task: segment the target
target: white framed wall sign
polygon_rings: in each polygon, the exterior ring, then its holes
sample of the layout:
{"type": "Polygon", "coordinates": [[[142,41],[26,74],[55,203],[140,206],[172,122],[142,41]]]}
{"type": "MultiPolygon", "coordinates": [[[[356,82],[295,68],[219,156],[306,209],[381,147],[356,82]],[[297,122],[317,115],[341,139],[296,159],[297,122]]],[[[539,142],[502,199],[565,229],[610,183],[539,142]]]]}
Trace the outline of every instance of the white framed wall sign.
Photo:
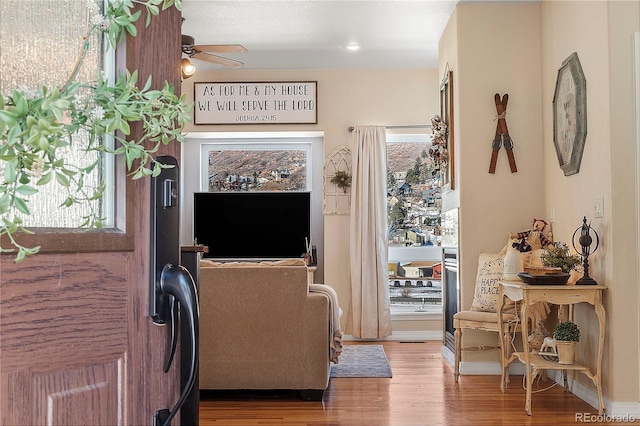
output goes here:
{"type": "Polygon", "coordinates": [[[194,124],[317,124],[317,81],[295,81],[291,82],[194,82],[194,124]]]}

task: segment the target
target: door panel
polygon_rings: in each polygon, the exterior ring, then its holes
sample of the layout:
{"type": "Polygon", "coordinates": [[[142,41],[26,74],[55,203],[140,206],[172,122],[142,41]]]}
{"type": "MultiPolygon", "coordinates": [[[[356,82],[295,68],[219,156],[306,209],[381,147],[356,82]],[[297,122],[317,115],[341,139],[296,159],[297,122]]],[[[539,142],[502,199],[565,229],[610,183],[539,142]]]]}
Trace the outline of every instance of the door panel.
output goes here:
{"type": "MultiPolygon", "coordinates": [[[[122,406],[125,400],[123,386],[128,346],[127,331],[128,306],[127,255],[120,253],[103,253],[99,257],[93,254],[59,255],[36,255],[17,265],[9,258],[2,261],[2,308],[0,328],[2,339],[2,387],[0,394],[8,396],[22,394],[19,400],[20,405],[30,409],[21,414],[25,416],[21,424],[97,424],[122,424],[122,406]],[[21,388],[26,385],[30,391],[25,393],[21,388]]],[[[0,406],[3,424],[15,424],[16,399],[2,397],[0,406]]]]}
{"type": "MultiPolygon", "coordinates": [[[[179,359],[166,375],[163,371],[169,338],[168,327],[155,325],[149,316],[150,184],[148,178],[135,181],[126,179],[126,205],[127,229],[107,231],[124,236],[131,244],[125,249],[117,241],[87,233],[36,235],[34,240],[47,239],[43,252],[16,264],[13,256],[0,255],[0,423],[9,425],[86,425],[151,424],[155,411],[162,408],[172,408],[179,396],[179,359]],[[75,252],[51,253],[66,248],[67,236],[73,240],[75,252]]],[[[144,27],[145,13],[137,24],[138,37],[127,39],[126,47],[118,56],[126,58],[126,68],[139,71],[139,84],[143,84],[149,75],[153,76],[153,87],[160,88],[166,79],[180,92],[180,12],[171,8],[152,18],[150,27],[144,27]]],[[[180,147],[175,143],[161,152],[179,158],[180,147]]],[[[132,122],[133,135],[141,133],[132,122]]],[[[179,424],[179,415],[172,423],[179,424]]]]}
{"type": "Polygon", "coordinates": [[[52,373],[38,374],[32,376],[32,385],[36,392],[34,396],[32,424],[91,425],[89,424],[121,425],[122,421],[124,396],[121,384],[124,374],[124,357],[117,360],[79,368],[73,368],[52,373]]]}

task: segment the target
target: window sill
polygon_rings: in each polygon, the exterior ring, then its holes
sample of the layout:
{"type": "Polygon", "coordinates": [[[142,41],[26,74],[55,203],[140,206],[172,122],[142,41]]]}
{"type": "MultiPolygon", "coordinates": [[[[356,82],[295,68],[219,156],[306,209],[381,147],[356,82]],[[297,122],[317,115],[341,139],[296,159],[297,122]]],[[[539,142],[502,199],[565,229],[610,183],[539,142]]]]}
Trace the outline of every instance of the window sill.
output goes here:
{"type": "Polygon", "coordinates": [[[440,311],[432,310],[428,312],[405,312],[391,308],[391,317],[392,321],[441,321],[443,316],[441,309],[440,311]]]}

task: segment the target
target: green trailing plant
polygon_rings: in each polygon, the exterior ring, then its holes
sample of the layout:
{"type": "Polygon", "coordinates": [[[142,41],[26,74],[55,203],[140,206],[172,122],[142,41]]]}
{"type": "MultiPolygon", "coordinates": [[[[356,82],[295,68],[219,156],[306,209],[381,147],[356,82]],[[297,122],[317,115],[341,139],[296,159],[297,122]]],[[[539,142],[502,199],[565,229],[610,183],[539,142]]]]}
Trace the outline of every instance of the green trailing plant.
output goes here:
{"type": "MultiPolygon", "coordinates": [[[[142,5],[146,11],[146,26],[150,23],[151,17],[170,7],[181,9],[183,0],[110,0],[102,13],[90,7],[87,22],[87,32],[75,67],[65,84],[61,87],[31,89],[15,89],[8,93],[0,93],[0,237],[7,236],[11,246],[0,246],[0,253],[16,252],[16,261],[37,252],[40,247],[25,247],[16,242],[15,235],[18,231],[27,232],[19,215],[30,215],[29,198],[39,192],[41,188],[55,181],[67,191],[61,208],[97,199],[102,196],[105,186],[87,187],[85,177],[99,165],[99,160],[87,166],[75,166],[66,156],[64,148],[79,144],[76,136],[81,130],[88,136],[81,150],[98,153],[97,158],[106,153],[123,157],[133,179],[158,175],[164,166],[153,159],[160,146],[176,141],[183,141],[182,128],[189,118],[191,106],[186,103],[186,96],[177,96],[173,86],[165,82],[161,90],[151,90],[151,78],[140,88],[138,84],[138,71],[126,72],[118,77],[114,85],[110,85],[104,75],[100,74],[95,82],[87,83],[76,80],[93,35],[103,33],[109,48],[114,48],[127,35],[136,36],[135,22],[141,17],[142,10],[134,11],[134,5],[142,5]],[[142,128],[141,135],[135,139],[131,134],[130,123],[139,122],[142,128]],[[105,143],[105,135],[111,135],[115,141],[114,145],[105,143]]],[[[103,227],[103,220],[94,210],[78,226],[85,227],[103,227]]]]}
{"type": "Polygon", "coordinates": [[[335,185],[346,193],[346,190],[351,187],[352,179],[352,175],[347,172],[338,170],[331,179],[330,182],[335,185]]]}
{"type": "Polygon", "coordinates": [[[565,242],[556,242],[551,244],[545,249],[543,251],[541,255],[541,260],[544,266],[555,268],[560,268],[563,272],[567,273],[576,268],[581,262],[580,257],[571,253],[565,242]]]}
{"type": "Polygon", "coordinates": [[[557,325],[555,330],[553,334],[553,338],[558,341],[570,341],[579,342],[580,338],[580,330],[578,325],[571,321],[565,321],[567,322],[562,322],[557,325]]]}

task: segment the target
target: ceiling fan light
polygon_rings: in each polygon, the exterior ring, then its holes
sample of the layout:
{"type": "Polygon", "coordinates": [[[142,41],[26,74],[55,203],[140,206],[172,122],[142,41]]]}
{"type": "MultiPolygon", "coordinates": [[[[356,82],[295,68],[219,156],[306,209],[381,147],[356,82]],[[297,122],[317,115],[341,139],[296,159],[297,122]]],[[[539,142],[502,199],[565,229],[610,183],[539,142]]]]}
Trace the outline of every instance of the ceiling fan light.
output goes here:
{"type": "Polygon", "coordinates": [[[181,63],[181,69],[182,77],[185,79],[189,78],[193,76],[196,70],[195,66],[186,58],[182,58],[181,63]]]}

